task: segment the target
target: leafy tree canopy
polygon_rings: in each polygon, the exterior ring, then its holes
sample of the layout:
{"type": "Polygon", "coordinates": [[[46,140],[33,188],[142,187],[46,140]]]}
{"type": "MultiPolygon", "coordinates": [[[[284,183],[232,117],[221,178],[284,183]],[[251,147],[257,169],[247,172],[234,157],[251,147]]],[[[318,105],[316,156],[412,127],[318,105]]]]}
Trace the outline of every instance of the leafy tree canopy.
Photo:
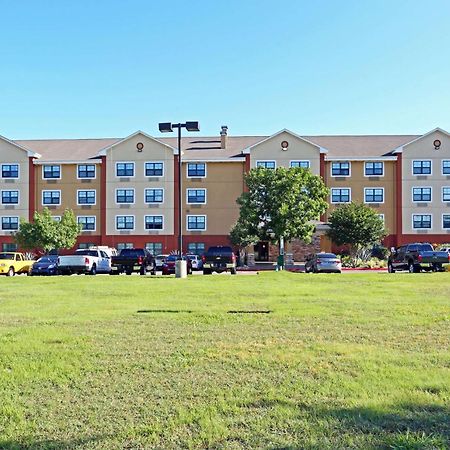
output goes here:
{"type": "Polygon", "coordinates": [[[285,168],[281,167],[276,169],[257,168],[251,170],[244,178],[249,191],[244,193],[236,200],[240,206],[240,216],[230,235],[236,245],[248,245],[264,239],[275,243],[282,237],[288,241],[298,238],[310,243],[315,226],[313,221],[318,219],[326,210],[328,205],[326,201],[328,190],[320,177],[312,174],[310,170],[301,168],[285,168]]]}
{"type": "Polygon", "coordinates": [[[14,238],[19,247],[27,250],[38,249],[42,249],[47,253],[53,249],[72,248],[75,244],[78,237],[81,231],[81,227],[77,222],[72,210],[66,209],[60,221],[55,221],[47,207],[41,212],[35,212],[32,223],[22,219],[19,231],[15,233],[14,238]]]}

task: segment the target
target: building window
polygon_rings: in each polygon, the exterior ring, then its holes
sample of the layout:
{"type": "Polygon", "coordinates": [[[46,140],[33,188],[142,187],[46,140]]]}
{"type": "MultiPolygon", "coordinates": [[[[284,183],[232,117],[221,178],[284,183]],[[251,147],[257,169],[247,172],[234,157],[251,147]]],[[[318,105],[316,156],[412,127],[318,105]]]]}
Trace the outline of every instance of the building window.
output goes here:
{"type": "Polygon", "coordinates": [[[413,187],[413,201],[416,202],[427,202],[431,201],[432,196],[432,192],[431,187],[413,187]]]}
{"type": "Polygon", "coordinates": [[[365,203],[383,203],[384,201],[384,189],[382,188],[366,188],[365,191],[365,203]]]}
{"type": "Polygon", "coordinates": [[[77,195],[78,199],[77,200],[79,205],[95,205],[96,201],[96,191],[94,190],[79,190],[77,195]]]}
{"type": "Polygon", "coordinates": [[[134,248],[134,247],[133,243],[118,243],[117,246],[117,250],[119,251],[125,249],[130,249],[134,248]]]}
{"type": "Polygon", "coordinates": [[[444,214],[443,217],[443,226],[442,224],[443,229],[450,229],[450,214],[444,214]]]}
{"type": "Polygon", "coordinates": [[[450,187],[447,186],[442,188],[442,201],[445,202],[450,202],[450,187]]]}
{"type": "Polygon", "coordinates": [[[17,164],[2,164],[2,178],[13,178],[18,179],[19,177],[19,165],[17,164]]]}
{"type": "Polygon", "coordinates": [[[119,230],[133,230],[134,228],[134,216],[116,216],[116,229],[119,230]]]}
{"type": "Polygon", "coordinates": [[[78,245],[78,249],[88,249],[92,247],[95,247],[95,245],[94,243],[84,242],[83,243],[79,243],[78,245]]]}
{"type": "Polygon", "coordinates": [[[96,227],[96,217],[94,216],[78,216],[78,222],[82,227],[82,231],[95,231],[96,227]]]}
{"type": "Polygon", "coordinates": [[[350,201],[350,192],[351,194],[350,188],[332,188],[331,191],[331,202],[334,203],[349,203],[350,201]]]}
{"type": "Polygon", "coordinates": [[[187,218],[187,230],[193,231],[198,230],[206,230],[206,216],[204,215],[188,215],[187,218]]]}
{"type": "Polygon", "coordinates": [[[365,165],[365,176],[383,176],[384,170],[384,163],[382,162],[366,162],[365,165]]]}
{"type": "Polygon", "coordinates": [[[126,204],[130,204],[134,203],[134,189],[116,189],[116,203],[120,204],[124,203],[126,204]]]}
{"type": "Polygon", "coordinates": [[[50,191],[43,191],[42,194],[42,204],[45,205],[60,205],[61,201],[61,192],[59,191],[52,190],[50,191]]]}
{"type": "Polygon", "coordinates": [[[385,215],[383,214],[377,214],[377,215],[383,222],[384,225],[385,223],[385,215]]]}
{"type": "Polygon", "coordinates": [[[94,164],[80,164],[82,165],[78,165],[78,178],[81,179],[95,179],[96,177],[96,168],[94,164]]]}
{"type": "Polygon", "coordinates": [[[206,164],[204,163],[188,163],[187,166],[187,176],[190,177],[206,177],[206,164]]]}
{"type": "Polygon", "coordinates": [[[163,248],[163,247],[162,243],[146,243],[145,248],[154,256],[162,254],[163,248]]]}
{"type": "Polygon", "coordinates": [[[119,177],[134,177],[134,163],[132,162],[125,162],[123,163],[116,163],[116,176],[119,177]]]}
{"type": "Polygon", "coordinates": [[[290,163],[290,167],[292,168],[301,167],[299,168],[309,169],[310,167],[310,161],[291,161],[290,163]]]}
{"type": "Polygon", "coordinates": [[[46,179],[60,179],[61,177],[61,166],[59,165],[43,165],[43,178],[46,179]]]}
{"type": "Polygon", "coordinates": [[[204,253],[205,253],[205,244],[200,242],[190,242],[192,243],[188,243],[187,249],[189,254],[195,254],[200,256],[201,255],[204,253]]]}
{"type": "Polygon", "coordinates": [[[162,230],[163,228],[163,216],[161,215],[148,215],[150,216],[145,216],[145,229],[148,230],[162,230]]]}
{"type": "Polygon", "coordinates": [[[2,217],[1,226],[2,226],[2,230],[18,230],[19,226],[19,217],[2,217]]]}
{"type": "Polygon", "coordinates": [[[19,202],[19,191],[17,190],[10,190],[8,191],[6,190],[1,192],[2,200],[2,204],[18,204],[19,202]]]}
{"type": "Polygon", "coordinates": [[[256,163],[256,167],[259,168],[271,169],[275,169],[276,167],[276,162],[274,161],[257,161],[256,163]]]}
{"type": "Polygon", "coordinates": [[[18,247],[16,243],[3,243],[2,246],[2,251],[5,252],[16,252],[18,249],[18,247]]]}
{"type": "Polygon", "coordinates": [[[52,216],[52,219],[56,222],[60,222],[61,220],[61,216],[52,216]]]}
{"type": "Polygon", "coordinates": [[[334,176],[349,176],[350,174],[350,163],[348,162],[333,162],[331,166],[331,175],[334,176]]]}
{"type": "Polygon", "coordinates": [[[450,160],[446,160],[442,161],[442,174],[445,175],[450,175],[450,160]]]}
{"type": "Polygon", "coordinates": [[[187,189],[187,203],[190,204],[205,204],[206,202],[206,189],[187,189]]]}
{"type": "Polygon", "coordinates": [[[164,164],[161,162],[149,162],[145,163],[145,175],[149,177],[159,177],[163,176],[164,164]]]}
{"type": "Polygon", "coordinates": [[[163,203],[164,197],[164,193],[163,189],[145,189],[145,202],[150,204],[154,204],[163,203]]]}
{"type": "Polygon", "coordinates": [[[431,214],[414,214],[413,217],[413,229],[431,229],[431,222],[432,218],[431,214]]]}
{"type": "Polygon", "coordinates": [[[413,174],[416,175],[430,175],[431,173],[431,160],[416,160],[414,161],[413,162],[413,174]]]}

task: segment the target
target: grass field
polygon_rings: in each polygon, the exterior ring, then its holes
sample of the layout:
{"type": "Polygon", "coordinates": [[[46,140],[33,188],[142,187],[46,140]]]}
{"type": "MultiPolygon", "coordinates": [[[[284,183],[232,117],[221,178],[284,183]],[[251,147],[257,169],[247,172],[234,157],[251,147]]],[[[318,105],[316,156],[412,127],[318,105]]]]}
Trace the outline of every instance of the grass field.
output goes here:
{"type": "Polygon", "coordinates": [[[149,277],[58,277],[42,278],[18,277],[0,279],[0,449],[37,448],[119,449],[124,448],[219,448],[240,449],[259,448],[278,449],[395,448],[399,449],[450,448],[450,273],[428,274],[384,274],[309,275],[286,273],[263,273],[259,275],[194,277],[184,280],[149,277]]]}

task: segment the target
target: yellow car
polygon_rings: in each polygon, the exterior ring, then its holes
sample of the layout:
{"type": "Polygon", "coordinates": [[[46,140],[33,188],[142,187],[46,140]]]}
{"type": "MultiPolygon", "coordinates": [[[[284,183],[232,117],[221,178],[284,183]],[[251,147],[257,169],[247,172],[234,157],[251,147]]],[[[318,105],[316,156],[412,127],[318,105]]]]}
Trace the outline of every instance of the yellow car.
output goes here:
{"type": "Polygon", "coordinates": [[[28,274],[30,268],[33,262],[33,261],[26,259],[22,253],[10,252],[0,252],[0,275],[13,276],[16,274],[23,273],[28,274]]]}

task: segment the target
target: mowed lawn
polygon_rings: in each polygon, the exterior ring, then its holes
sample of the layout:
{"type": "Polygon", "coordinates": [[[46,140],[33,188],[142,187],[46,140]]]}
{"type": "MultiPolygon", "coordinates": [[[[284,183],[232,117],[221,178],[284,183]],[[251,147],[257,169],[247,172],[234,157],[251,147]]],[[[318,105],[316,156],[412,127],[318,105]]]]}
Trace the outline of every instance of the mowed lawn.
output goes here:
{"type": "Polygon", "coordinates": [[[26,277],[0,278],[0,449],[77,448],[81,449],[162,448],[296,449],[377,448],[450,448],[450,273],[426,274],[367,274],[311,275],[273,272],[256,275],[193,276],[186,280],[157,277],[133,277],[84,276],[37,278],[26,277]]]}

